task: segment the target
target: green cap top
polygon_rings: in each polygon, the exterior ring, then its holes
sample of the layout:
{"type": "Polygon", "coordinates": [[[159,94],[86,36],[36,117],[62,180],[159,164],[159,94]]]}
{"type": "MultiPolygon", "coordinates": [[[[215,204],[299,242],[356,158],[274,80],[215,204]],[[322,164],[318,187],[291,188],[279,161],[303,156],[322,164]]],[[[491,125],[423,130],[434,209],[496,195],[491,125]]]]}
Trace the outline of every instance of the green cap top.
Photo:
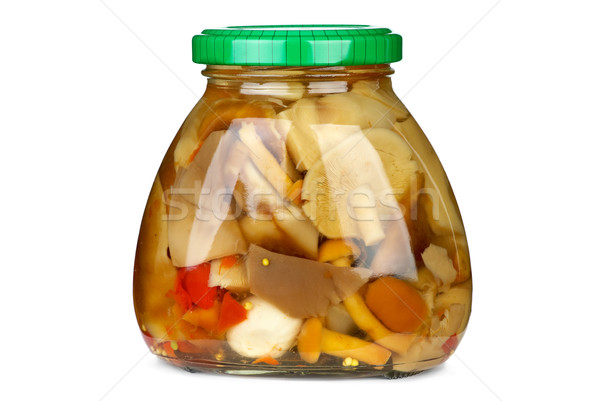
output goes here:
{"type": "Polygon", "coordinates": [[[206,29],[199,35],[194,36],[192,42],[193,62],[201,64],[272,66],[337,66],[366,65],[396,62],[402,59],[402,37],[385,28],[378,28],[365,25],[266,25],[262,26],[235,26],[222,29],[206,29]]]}

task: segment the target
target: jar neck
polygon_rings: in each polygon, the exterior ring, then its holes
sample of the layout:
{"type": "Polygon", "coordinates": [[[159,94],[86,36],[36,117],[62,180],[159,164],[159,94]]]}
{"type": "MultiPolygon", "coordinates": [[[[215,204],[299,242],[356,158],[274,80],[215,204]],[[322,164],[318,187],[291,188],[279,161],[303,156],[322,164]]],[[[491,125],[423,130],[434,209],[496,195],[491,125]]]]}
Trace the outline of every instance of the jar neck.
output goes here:
{"type": "Polygon", "coordinates": [[[201,73],[208,78],[208,87],[243,87],[247,85],[257,87],[266,83],[281,82],[293,83],[295,82],[308,83],[309,87],[313,86],[316,92],[327,93],[346,92],[348,83],[360,80],[369,80],[378,81],[382,84],[390,81],[390,76],[395,72],[389,64],[378,64],[376,65],[354,66],[301,67],[261,66],[242,66],[208,65],[201,73]]]}

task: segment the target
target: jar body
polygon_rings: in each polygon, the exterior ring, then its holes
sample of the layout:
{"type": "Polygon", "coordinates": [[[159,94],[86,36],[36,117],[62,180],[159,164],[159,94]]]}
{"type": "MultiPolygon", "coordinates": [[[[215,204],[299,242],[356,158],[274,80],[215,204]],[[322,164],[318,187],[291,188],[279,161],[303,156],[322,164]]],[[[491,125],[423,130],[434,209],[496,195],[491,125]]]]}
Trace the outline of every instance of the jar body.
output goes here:
{"type": "Polygon", "coordinates": [[[389,65],[357,67],[290,68],[209,66],[205,73],[210,78],[205,94],[187,117],[164,158],[151,191],[142,222],[135,261],[134,300],[139,327],[152,352],[171,363],[187,369],[246,374],[386,375],[391,378],[414,373],[439,365],[451,355],[464,334],[470,313],[472,284],[467,241],[458,208],[442,166],[422,131],[392,90],[389,65]]]}

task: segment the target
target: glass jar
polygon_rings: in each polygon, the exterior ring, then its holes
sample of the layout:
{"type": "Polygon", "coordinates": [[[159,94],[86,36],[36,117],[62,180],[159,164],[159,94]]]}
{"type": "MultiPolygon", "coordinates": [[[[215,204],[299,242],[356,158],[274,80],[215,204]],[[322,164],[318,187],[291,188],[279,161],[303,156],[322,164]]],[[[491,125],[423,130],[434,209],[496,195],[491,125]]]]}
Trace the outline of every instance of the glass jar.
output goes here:
{"type": "Polygon", "coordinates": [[[134,273],[134,301],[138,323],[150,351],[168,362],[191,371],[212,371],[241,374],[343,375],[401,377],[431,368],[447,360],[463,337],[470,313],[472,287],[468,247],[458,207],[442,166],[422,130],[392,90],[390,63],[401,59],[401,37],[385,29],[362,26],[254,26],[205,31],[193,39],[193,60],[208,65],[203,74],[208,77],[206,92],[187,117],[168,150],[151,189],[140,230],[134,273]]]}

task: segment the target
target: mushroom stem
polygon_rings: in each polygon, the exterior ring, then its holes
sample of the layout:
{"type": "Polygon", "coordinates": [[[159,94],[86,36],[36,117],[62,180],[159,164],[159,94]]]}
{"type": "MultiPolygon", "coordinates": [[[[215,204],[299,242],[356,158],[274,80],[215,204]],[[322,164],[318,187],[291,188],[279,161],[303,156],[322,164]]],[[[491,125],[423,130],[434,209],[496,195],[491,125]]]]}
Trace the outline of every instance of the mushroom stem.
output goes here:
{"type": "Polygon", "coordinates": [[[365,303],[361,295],[356,293],[344,300],[344,304],[348,312],[358,327],[365,331],[375,342],[390,350],[400,354],[405,354],[416,336],[414,333],[395,333],[386,328],[371,312],[365,303]]]}
{"type": "Polygon", "coordinates": [[[350,357],[365,363],[375,365],[382,365],[387,362],[391,355],[390,351],[374,343],[362,340],[358,338],[335,332],[323,328],[321,334],[321,352],[334,356],[343,358],[350,357]]]}

